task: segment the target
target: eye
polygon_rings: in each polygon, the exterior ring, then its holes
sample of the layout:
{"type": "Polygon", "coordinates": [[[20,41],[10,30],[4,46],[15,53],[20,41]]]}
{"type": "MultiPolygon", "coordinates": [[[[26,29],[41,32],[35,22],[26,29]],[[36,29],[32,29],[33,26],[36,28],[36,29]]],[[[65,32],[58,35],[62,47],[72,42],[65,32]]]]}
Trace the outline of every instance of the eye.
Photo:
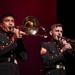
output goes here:
{"type": "Polygon", "coordinates": [[[5,22],[9,22],[11,20],[7,19],[6,18],[5,22]]]}
{"type": "Polygon", "coordinates": [[[59,30],[56,30],[56,32],[59,32],[59,30]]]}
{"type": "Polygon", "coordinates": [[[14,20],[11,20],[11,22],[15,23],[14,20]]]}

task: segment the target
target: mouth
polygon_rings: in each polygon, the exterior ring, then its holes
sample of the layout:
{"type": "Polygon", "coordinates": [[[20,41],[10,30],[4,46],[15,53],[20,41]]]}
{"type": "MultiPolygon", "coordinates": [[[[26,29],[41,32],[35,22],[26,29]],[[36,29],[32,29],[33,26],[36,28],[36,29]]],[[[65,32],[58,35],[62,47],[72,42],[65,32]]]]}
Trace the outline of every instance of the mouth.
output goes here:
{"type": "Polygon", "coordinates": [[[12,31],[11,32],[15,29],[14,28],[10,26],[9,28],[8,26],[8,31],[12,31]]]}
{"type": "Polygon", "coordinates": [[[9,30],[11,30],[11,27],[9,27],[9,30]]]}

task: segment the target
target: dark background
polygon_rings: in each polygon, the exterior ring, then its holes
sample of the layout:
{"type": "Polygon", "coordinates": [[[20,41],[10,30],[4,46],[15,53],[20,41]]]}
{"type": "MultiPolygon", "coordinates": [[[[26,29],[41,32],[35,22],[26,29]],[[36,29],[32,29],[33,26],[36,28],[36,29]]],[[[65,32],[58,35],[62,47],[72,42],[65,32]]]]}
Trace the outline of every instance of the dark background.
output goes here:
{"type": "Polygon", "coordinates": [[[67,0],[69,1],[65,0],[57,0],[57,21],[58,23],[62,23],[63,24],[64,32],[64,36],[71,39],[75,39],[75,4],[73,0],[67,0]]]}

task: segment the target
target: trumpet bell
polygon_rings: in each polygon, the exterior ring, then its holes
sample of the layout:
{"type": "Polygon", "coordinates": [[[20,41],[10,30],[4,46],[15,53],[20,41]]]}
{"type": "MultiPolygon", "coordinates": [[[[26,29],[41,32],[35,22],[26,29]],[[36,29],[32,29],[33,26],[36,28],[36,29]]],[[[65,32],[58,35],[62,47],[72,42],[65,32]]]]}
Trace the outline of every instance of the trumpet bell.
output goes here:
{"type": "Polygon", "coordinates": [[[35,35],[38,31],[40,27],[40,25],[38,21],[35,17],[31,16],[28,16],[24,19],[23,24],[23,28],[24,26],[23,31],[24,31],[28,34],[31,35],[35,35]]]}

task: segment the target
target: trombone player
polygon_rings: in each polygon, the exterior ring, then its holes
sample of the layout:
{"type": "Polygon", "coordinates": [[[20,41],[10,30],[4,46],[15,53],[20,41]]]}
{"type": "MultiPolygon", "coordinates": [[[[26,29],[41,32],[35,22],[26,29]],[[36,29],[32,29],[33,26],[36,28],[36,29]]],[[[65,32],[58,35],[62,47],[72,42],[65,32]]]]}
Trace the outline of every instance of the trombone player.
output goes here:
{"type": "Polygon", "coordinates": [[[48,42],[43,42],[41,43],[41,47],[40,54],[44,64],[45,64],[45,75],[74,75],[74,69],[73,69],[75,66],[75,60],[74,55],[75,51],[74,53],[75,49],[75,42],[72,43],[74,44],[72,44],[65,39],[61,37],[63,37],[63,28],[62,24],[55,24],[53,25],[52,25],[49,33],[51,37],[51,40],[48,42]]]}
{"type": "Polygon", "coordinates": [[[14,17],[12,14],[5,14],[1,17],[0,22],[0,75],[7,75],[5,74],[10,75],[19,75],[19,69],[17,69],[18,67],[18,62],[17,61],[18,59],[23,61],[27,59],[26,49],[25,49],[23,40],[22,39],[23,35],[27,34],[26,33],[22,31],[18,31],[20,30],[14,27],[15,26],[15,22],[14,17]]]}

